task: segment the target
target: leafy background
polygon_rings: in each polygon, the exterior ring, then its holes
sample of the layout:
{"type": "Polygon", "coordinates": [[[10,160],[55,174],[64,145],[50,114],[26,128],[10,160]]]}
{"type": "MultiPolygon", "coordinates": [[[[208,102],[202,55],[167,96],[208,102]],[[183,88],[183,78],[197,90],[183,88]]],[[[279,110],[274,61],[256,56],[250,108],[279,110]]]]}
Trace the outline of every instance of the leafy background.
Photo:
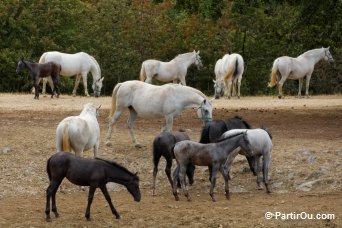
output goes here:
{"type": "MultiPolygon", "coordinates": [[[[141,63],[147,59],[157,59],[163,61],[169,61],[179,54],[199,49],[204,68],[199,71],[194,67],[190,67],[187,76],[187,83],[209,94],[213,94],[212,83],[214,67],[217,60],[227,53],[238,52],[245,58],[245,69],[242,84],[242,95],[277,94],[276,89],[266,88],[274,58],[285,55],[295,57],[308,50],[328,46],[336,62],[332,67],[323,60],[316,65],[310,85],[310,93],[319,94],[342,93],[341,57],[342,49],[342,0],[292,0],[288,1],[246,0],[227,1],[221,0],[69,0],[1,0],[0,5],[0,92],[29,92],[32,85],[27,72],[17,76],[15,71],[18,60],[22,57],[38,62],[40,56],[45,52],[54,50],[69,53],[84,51],[94,56],[100,64],[104,81],[103,93],[109,96],[116,83],[128,80],[138,79],[141,63]]],[[[61,77],[61,92],[72,93],[74,78],[61,77]]],[[[289,94],[297,94],[298,82],[288,80],[285,84],[285,91],[289,94]]],[[[83,93],[83,88],[81,84],[78,93],[83,93]]],[[[92,83],[91,78],[88,83],[92,83]]]]}

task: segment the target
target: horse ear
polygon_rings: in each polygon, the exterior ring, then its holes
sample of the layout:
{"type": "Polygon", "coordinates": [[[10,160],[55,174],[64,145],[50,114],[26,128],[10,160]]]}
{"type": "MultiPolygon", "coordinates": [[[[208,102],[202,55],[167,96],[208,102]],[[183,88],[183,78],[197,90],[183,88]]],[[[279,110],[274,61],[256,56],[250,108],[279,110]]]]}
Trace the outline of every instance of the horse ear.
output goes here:
{"type": "Polygon", "coordinates": [[[197,54],[200,54],[200,51],[198,50],[197,54]]]}
{"type": "Polygon", "coordinates": [[[213,79],[212,81],[215,83],[216,83],[216,80],[213,79]]]}

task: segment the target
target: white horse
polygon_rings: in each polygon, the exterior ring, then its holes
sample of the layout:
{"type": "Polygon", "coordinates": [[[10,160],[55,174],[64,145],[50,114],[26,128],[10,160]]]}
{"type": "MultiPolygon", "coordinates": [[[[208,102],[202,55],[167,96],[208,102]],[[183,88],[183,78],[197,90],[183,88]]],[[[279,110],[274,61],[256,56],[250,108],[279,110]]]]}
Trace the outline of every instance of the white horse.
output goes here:
{"type": "Polygon", "coordinates": [[[94,149],[94,157],[98,157],[98,152],[100,140],[100,130],[99,125],[97,120],[98,112],[100,106],[96,107],[91,103],[87,103],[89,104],[85,104],[83,109],[79,116],[71,116],[64,119],[58,124],[56,132],[56,146],[57,152],[63,151],[67,151],[71,152],[74,151],[77,156],[83,157],[83,151],[85,150],[94,149]]]}
{"type": "Polygon", "coordinates": [[[301,93],[303,80],[306,75],[306,90],[305,94],[307,98],[309,95],[309,85],[312,73],[314,69],[315,64],[322,59],[327,60],[330,64],[334,64],[334,60],[329,50],[329,47],[327,48],[322,47],[317,49],[310,50],[300,55],[296,58],[285,56],[277,58],[273,63],[270,82],[269,82],[268,86],[271,87],[275,86],[278,82],[279,92],[278,98],[283,98],[283,93],[282,88],[284,83],[286,79],[299,80],[299,87],[298,96],[301,97],[301,93]]]}
{"type": "MultiPolygon", "coordinates": [[[[267,193],[270,193],[268,182],[268,174],[271,162],[273,144],[272,143],[272,137],[267,129],[256,128],[258,129],[236,129],[230,130],[224,133],[219,139],[227,138],[238,133],[246,132],[248,140],[251,145],[253,152],[252,162],[255,173],[256,171],[257,180],[256,180],[258,188],[261,189],[259,178],[259,174],[261,170],[260,163],[260,159],[262,155],[263,159],[263,164],[262,168],[263,176],[263,181],[265,185],[267,193]]],[[[234,159],[227,159],[225,166],[229,169],[234,159]]]]}
{"type": "MultiPolygon", "coordinates": [[[[93,78],[93,82],[92,87],[94,92],[94,96],[96,97],[100,96],[102,86],[103,76],[101,79],[101,70],[99,65],[95,58],[84,52],[81,52],[73,54],[61,53],[62,52],[53,51],[51,52],[45,52],[40,58],[39,63],[53,62],[61,65],[61,71],[59,75],[69,77],[76,75],[76,79],[75,84],[73,91],[73,96],[76,96],[76,91],[78,87],[81,77],[83,81],[85,95],[89,96],[87,85],[87,76],[90,71],[93,78]]],[[[51,77],[43,80],[43,88],[42,93],[45,94],[46,88],[46,81],[49,80],[50,87],[53,89],[53,86],[51,82],[51,77]]]]}
{"type": "Polygon", "coordinates": [[[242,56],[234,53],[229,55],[229,54],[224,55],[222,59],[220,59],[216,62],[214,72],[217,79],[212,81],[214,82],[215,98],[218,99],[225,94],[230,98],[231,96],[236,95],[240,99],[240,89],[242,77],[244,70],[244,62],[242,56]]]}
{"type": "Polygon", "coordinates": [[[190,65],[195,64],[199,70],[202,65],[201,59],[198,52],[194,51],[185,54],[181,54],[177,56],[169,62],[163,62],[156,60],[152,60],[152,59],[144,61],[141,68],[140,75],[140,80],[151,84],[153,78],[163,82],[168,82],[173,81],[175,84],[180,79],[181,84],[185,86],[186,84],[185,78],[187,73],[187,70],[190,65]]]}
{"type": "Polygon", "coordinates": [[[112,132],[113,125],[117,122],[123,110],[127,108],[129,109],[128,125],[132,140],[136,147],[142,147],[137,141],[133,129],[135,120],[138,115],[144,118],[160,118],[164,117],[166,121],[165,125],[162,129],[162,131],[171,131],[173,124],[173,118],[177,116],[186,108],[197,108],[198,110],[197,115],[205,122],[210,121],[212,117],[212,106],[203,93],[194,88],[177,84],[167,84],[160,86],[153,85],[143,82],[134,80],[117,84],[113,90],[111,111],[109,116],[110,120],[108,127],[106,146],[112,145],[110,141],[112,132]]]}

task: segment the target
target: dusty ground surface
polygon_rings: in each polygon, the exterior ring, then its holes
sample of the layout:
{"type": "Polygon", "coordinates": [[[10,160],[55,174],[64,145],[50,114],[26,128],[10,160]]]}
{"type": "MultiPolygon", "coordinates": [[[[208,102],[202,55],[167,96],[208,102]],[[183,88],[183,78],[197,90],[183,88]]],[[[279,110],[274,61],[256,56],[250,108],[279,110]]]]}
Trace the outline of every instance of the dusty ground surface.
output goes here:
{"type": "MultiPolygon", "coordinates": [[[[110,106],[110,97],[94,98],[63,96],[57,100],[42,96],[40,100],[34,100],[32,94],[0,94],[0,227],[40,227],[47,226],[44,218],[45,190],[48,185],[48,180],[45,169],[47,160],[55,151],[55,130],[58,123],[67,116],[80,114],[83,104],[90,102],[102,105],[100,119],[101,135],[100,156],[120,163],[133,172],[139,172],[142,201],[136,204],[125,188],[112,183],[109,187],[113,203],[122,216],[121,220],[115,220],[100,190],[96,193],[91,212],[92,222],[86,222],[84,216],[88,191],[81,191],[66,180],[63,183],[66,189],[66,193],[57,193],[57,205],[61,216],[56,220],[52,215],[52,221],[49,226],[58,227],[177,227],[181,226],[202,227],[284,227],[301,226],[305,227],[342,226],[342,204],[342,96],[313,96],[307,100],[287,96],[283,101],[272,97],[244,97],[237,99],[213,101],[215,119],[225,119],[240,115],[255,128],[263,124],[272,131],[274,147],[270,175],[271,195],[256,189],[255,178],[248,170],[246,161],[242,158],[237,157],[232,169],[232,178],[230,182],[231,200],[225,200],[222,176],[218,176],[216,191],[217,202],[213,203],[208,195],[209,187],[207,168],[198,166],[195,175],[195,184],[189,188],[193,201],[188,203],[182,194],[179,202],[175,201],[164,172],[165,162],[161,159],[157,181],[157,196],[151,196],[152,170],[152,155],[151,146],[153,138],[158,134],[164,121],[155,119],[147,120],[138,118],[136,125],[137,137],[144,146],[140,149],[135,149],[130,140],[126,123],[127,113],[123,115],[117,125],[112,139],[113,147],[106,147],[104,143],[107,129],[107,118],[110,106]],[[303,217],[325,213],[334,214],[335,219],[300,219],[299,214],[303,217]],[[265,212],[291,214],[285,219],[265,219],[265,212]]],[[[174,129],[186,129],[192,140],[199,140],[201,125],[194,110],[186,110],[174,123],[174,129]]],[[[92,157],[92,151],[87,151],[84,156],[92,157]]]]}

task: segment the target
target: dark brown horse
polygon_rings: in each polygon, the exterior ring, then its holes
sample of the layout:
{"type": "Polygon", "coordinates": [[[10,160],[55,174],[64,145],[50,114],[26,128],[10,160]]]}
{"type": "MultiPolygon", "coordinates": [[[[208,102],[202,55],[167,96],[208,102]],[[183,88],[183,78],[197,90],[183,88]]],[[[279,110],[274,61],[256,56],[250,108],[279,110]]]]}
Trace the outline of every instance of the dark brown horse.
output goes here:
{"type": "Polygon", "coordinates": [[[58,98],[60,94],[59,87],[60,82],[59,75],[60,77],[61,66],[52,62],[45,63],[43,64],[35,63],[31,61],[26,61],[21,58],[18,63],[16,71],[18,75],[22,70],[26,68],[28,71],[34,83],[35,93],[34,99],[39,99],[39,78],[42,78],[47,77],[51,75],[52,80],[54,85],[53,94],[52,92],[51,99],[57,92],[57,98],[58,98]]]}
{"type": "Polygon", "coordinates": [[[89,186],[88,202],[85,215],[86,219],[90,222],[90,206],[91,206],[96,188],[100,188],[111,209],[112,212],[118,220],[121,217],[112,204],[110,196],[105,185],[109,182],[114,182],[125,186],[129,192],[134,198],[135,201],[140,202],[141,196],[139,185],[139,179],[137,175],[132,173],[125,168],[113,162],[104,160],[98,158],[92,159],[88,159],[79,157],[67,152],[58,152],[49,158],[47,162],[47,171],[50,182],[49,186],[46,191],[46,208],[45,213],[47,222],[51,221],[50,214],[50,198],[52,198],[52,210],[57,218],[60,214],[57,212],[56,201],[56,193],[59,186],[65,177],[74,184],[81,186],[89,186]]]}
{"type": "MultiPolygon", "coordinates": [[[[152,194],[156,196],[156,178],[158,170],[158,166],[161,156],[162,156],[166,159],[166,163],[165,172],[167,176],[172,189],[173,183],[171,175],[172,160],[174,159],[173,147],[174,147],[176,143],[185,140],[190,140],[190,139],[186,132],[180,131],[177,132],[163,132],[156,136],[153,142],[153,162],[154,166],[153,175],[153,181],[152,194]]],[[[191,163],[187,168],[186,173],[188,177],[190,185],[192,186],[195,167],[191,163]]]]}

